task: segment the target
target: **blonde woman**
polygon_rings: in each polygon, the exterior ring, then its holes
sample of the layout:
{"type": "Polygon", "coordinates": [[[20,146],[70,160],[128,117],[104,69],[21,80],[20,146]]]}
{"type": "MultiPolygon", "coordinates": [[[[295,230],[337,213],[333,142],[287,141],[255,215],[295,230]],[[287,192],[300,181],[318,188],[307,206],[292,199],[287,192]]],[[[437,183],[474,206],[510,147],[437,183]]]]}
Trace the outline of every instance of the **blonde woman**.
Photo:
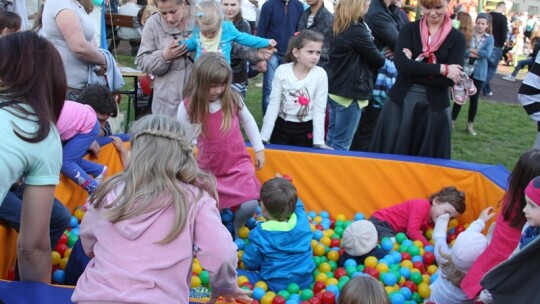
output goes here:
{"type": "Polygon", "coordinates": [[[370,5],[371,0],[340,0],[336,7],[330,40],[328,81],[329,79],[328,96],[329,122],[326,145],[338,150],[349,150],[355,132],[360,121],[362,108],[368,105],[368,101],[372,97],[373,85],[373,72],[384,65],[385,58],[375,45],[371,31],[363,19],[370,5]]]}
{"type": "Polygon", "coordinates": [[[216,202],[215,178],[199,169],[193,152],[191,128],[171,118],[158,115],[149,115],[136,122],[131,129],[132,146],[131,159],[125,171],[110,178],[90,198],[91,204],[81,225],[80,235],[84,250],[92,259],[78,281],[72,298],[73,302],[145,302],[149,300],[156,303],[188,303],[194,248],[197,248],[197,257],[205,269],[210,272],[213,298],[222,295],[246,297],[247,292],[239,289],[236,282],[236,271],[237,261],[236,248],[227,229],[222,225],[216,202]],[[159,260],[152,257],[157,251],[160,255],[159,260]]]}

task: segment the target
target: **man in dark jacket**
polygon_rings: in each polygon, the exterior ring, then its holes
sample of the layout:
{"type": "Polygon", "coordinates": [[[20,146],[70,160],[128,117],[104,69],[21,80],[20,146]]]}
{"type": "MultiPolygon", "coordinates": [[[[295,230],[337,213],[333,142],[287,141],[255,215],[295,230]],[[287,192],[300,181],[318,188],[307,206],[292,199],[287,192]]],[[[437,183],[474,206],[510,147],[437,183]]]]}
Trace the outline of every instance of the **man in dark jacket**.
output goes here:
{"type": "Polygon", "coordinates": [[[297,30],[301,31],[305,29],[309,29],[321,33],[325,37],[320,58],[318,65],[326,70],[329,58],[329,45],[328,41],[331,34],[334,16],[325,7],[322,0],[305,0],[309,7],[307,10],[305,10],[300,19],[297,30]]]}
{"type": "MultiPolygon", "coordinates": [[[[370,5],[369,9],[364,18],[371,30],[374,37],[377,48],[383,52],[387,58],[392,60],[399,32],[404,23],[400,15],[400,8],[395,4],[400,0],[373,0],[370,5]]],[[[367,151],[371,140],[372,134],[376,124],[383,104],[375,101],[371,100],[369,105],[363,111],[361,120],[351,146],[350,150],[359,151],[367,151]]],[[[377,71],[373,71],[374,77],[377,77],[377,71]]]]}
{"type": "Polygon", "coordinates": [[[506,16],[504,14],[506,10],[506,6],[505,2],[501,1],[496,6],[496,10],[489,13],[492,19],[492,32],[494,39],[494,45],[491,57],[488,61],[488,70],[487,74],[486,79],[483,85],[482,91],[485,96],[489,96],[493,95],[493,93],[490,86],[490,82],[494,76],[496,72],[499,63],[502,57],[502,49],[506,41],[508,32],[508,25],[506,16]]]}

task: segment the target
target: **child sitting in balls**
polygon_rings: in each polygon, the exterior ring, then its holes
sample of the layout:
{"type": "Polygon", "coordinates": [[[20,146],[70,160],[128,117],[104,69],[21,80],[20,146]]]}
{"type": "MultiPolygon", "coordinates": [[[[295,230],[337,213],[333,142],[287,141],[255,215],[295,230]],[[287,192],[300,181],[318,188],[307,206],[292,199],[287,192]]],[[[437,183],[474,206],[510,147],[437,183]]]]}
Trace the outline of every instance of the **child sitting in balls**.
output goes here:
{"type": "Polygon", "coordinates": [[[365,220],[359,220],[352,223],[344,230],[341,243],[345,251],[340,257],[338,263],[340,267],[344,266],[345,262],[350,259],[355,260],[357,264],[363,264],[365,259],[370,256],[374,256],[378,259],[382,258],[386,255],[386,251],[378,247],[378,237],[376,229],[372,222],[365,220]]]}
{"type": "Polygon", "coordinates": [[[477,220],[471,223],[467,229],[459,234],[451,248],[448,247],[447,240],[447,235],[448,225],[450,218],[450,214],[443,214],[437,218],[435,227],[432,236],[435,243],[434,252],[439,269],[439,278],[430,285],[431,293],[429,300],[434,303],[445,303],[452,304],[471,303],[467,296],[460,287],[461,281],[472,265],[485,249],[488,244],[488,240],[482,233],[486,223],[495,215],[491,206],[482,211],[477,220]]]}
{"type": "Polygon", "coordinates": [[[439,191],[430,195],[429,199],[414,199],[408,200],[403,203],[396,205],[374,212],[369,219],[375,226],[380,240],[385,237],[395,237],[396,233],[403,232],[412,240],[420,240],[425,246],[430,244],[423,234],[428,228],[430,224],[434,223],[439,216],[443,214],[449,214],[450,218],[454,218],[464,213],[466,208],[465,201],[465,193],[453,187],[445,187],[439,191]]]}
{"type": "Polygon", "coordinates": [[[260,204],[262,209],[261,213],[268,220],[264,222],[258,222],[255,228],[249,233],[249,242],[243,253],[243,263],[246,268],[253,271],[238,270],[238,275],[245,275],[253,285],[262,279],[268,284],[268,289],[276,292],[287,289],[288,283],[296,283],[303,289],[308,288],[313,281],[312,274],[315,268],[311,246],[312,234],[304,206],[298,198],[296,189],[290,181],[280,177],[276,177],[265,182],[262,186],[260,193],[260,204]]]}
{"type": "Polygon", "coordinates": [[[362,275],[350,279],[343,287],[338,299],[338,304],[390,304],[390,301],[386,292],[379,281],[368,275],[362,275]]]}

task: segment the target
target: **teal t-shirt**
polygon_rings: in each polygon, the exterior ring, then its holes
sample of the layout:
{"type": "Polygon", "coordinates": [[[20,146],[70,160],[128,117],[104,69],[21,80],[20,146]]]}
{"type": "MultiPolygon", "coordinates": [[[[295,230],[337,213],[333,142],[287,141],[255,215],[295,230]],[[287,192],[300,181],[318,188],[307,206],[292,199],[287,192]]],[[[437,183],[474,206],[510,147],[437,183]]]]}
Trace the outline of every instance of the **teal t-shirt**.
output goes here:
{"type": "MultiPolygon", "coordinates": [[[[27,142],[20,138],[14,133],[14,128],[32,134],[37,130],[38,124],[32,121],[23,119],[11,113],[15,111],[11,106],[4,108],[0,108],[0,137],[3,143],[2,151],[0,154],[0,167],[2,172],[0,175],[0,206],[11,186],[24,176],[26,177],[25,182],[28,185],[57,185],[59,182],[59,175],[62,163],[62,147],[59,135],[57,129],[53,126],[48,136],[40,142],[36,143],[27,142]]],[[[25,133],[19,131],[17,132],[25,135],[25,133]]]]}

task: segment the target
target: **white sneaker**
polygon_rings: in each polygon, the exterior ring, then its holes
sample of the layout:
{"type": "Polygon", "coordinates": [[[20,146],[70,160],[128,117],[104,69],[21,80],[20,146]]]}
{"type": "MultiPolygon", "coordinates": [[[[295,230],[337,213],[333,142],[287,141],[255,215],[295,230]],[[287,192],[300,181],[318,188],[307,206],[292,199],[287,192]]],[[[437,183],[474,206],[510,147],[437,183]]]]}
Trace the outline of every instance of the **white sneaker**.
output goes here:
{"type": "Polygon", "coordinates": [[[511,81],[515,81],[516,80],[515,77],[516,76],[508,75],[502,78],[505,80],[511,81]]]}

